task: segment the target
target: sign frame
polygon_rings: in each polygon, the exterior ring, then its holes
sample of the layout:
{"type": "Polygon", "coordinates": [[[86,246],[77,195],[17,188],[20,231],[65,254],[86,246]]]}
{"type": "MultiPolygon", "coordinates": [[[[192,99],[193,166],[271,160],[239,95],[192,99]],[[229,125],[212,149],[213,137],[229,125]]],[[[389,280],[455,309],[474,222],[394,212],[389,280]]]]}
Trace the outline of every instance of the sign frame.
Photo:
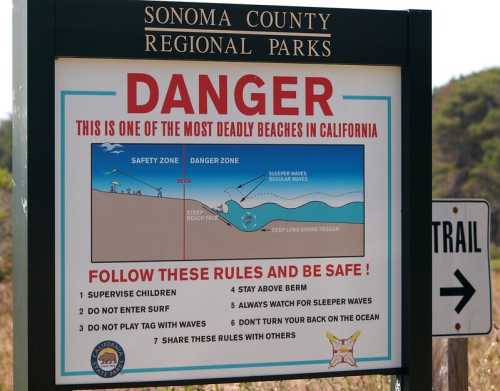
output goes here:
{"type": "MultiPolygon", "coordinates": [[[[431,11],[390,11],[328,9],[338,14],[337,54],[327,61],[311,60],[306,61],[256,57],[252,61],[264,62],[321,63],[367,65],[397,65],[401,67],[402,81],[402,249],[402,367],[382,370],[310,373],[288,375],[186,380],[171,382],[150,382],[55,385],[55,273],[54,268],[55,240],[55,152],[54,148],[55,110],[54,91],[55,85],[54,64],[57,57],[124,58],[149,58],[132,50],[127,55],[128,45],[120,42],[111,50],[107,40],[95,40],[102,32],[103,22],[112,13],[123,21],[123,30],[134,35],[136,26],[128,19],[133,9],[146,4],[138,1],[58,0],[14,0],[14,108],[13,169],[15,184],[13,200],[15,280],[15,361],[14,366],[16,390],[62,390],[157,386],[255,381],[381,374],[396,376],[395,387],[406,390],[430,389],[432,378],[432,354],[431,289],[421,290],[421,281],[431,281],[431,239],[428,234],[431,218],[431,11]],[[353,31],[349,21],[364,22],[361,33],[353,31]],[[89,19],[85,15],[96,16],[89,19]]],[[[213,4],[214,7],[266,9],[266,6],[213,4]]],[[[288,9],[293,7],[270,7],[274,9],[288,9]]],[[[210,5],[205,3],[196,3],[197,7],[210,5]]]]}

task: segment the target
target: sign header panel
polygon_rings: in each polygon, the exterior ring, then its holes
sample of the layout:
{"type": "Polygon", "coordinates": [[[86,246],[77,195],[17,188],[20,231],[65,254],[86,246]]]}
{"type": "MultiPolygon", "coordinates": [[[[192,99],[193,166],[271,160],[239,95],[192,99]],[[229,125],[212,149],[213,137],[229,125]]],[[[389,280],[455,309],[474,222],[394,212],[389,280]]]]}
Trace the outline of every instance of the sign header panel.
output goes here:
{"type": "Polygon", "coordinates": [[[354,10],[329,8],[196,3],[148,1],[106,1],[69,0],[56,2],[56,55],[75,57],[174,59],[195,60],[218,60],[256,62],[335,63],[400,65],[405,62],[406,27],[408,13],[403,11],[354,10]]]}
{"type": "Polygon", "coordinates": [[[488,334],[491,330],[492,322],[491,293],[489,249],[489,207],[486,201],[480,200],[433,200],[433,211],[432,233],[433,241],[433,336],[460,336],[488,334]]]}
{"type": "Polygon", "coordinates": [[[56,364],[58,384],[168,381],[334,373],[401,368],[401,80],[400,67],[209,62],[167,61],[61,59],[56,62],[56,282],[56,364]]]}

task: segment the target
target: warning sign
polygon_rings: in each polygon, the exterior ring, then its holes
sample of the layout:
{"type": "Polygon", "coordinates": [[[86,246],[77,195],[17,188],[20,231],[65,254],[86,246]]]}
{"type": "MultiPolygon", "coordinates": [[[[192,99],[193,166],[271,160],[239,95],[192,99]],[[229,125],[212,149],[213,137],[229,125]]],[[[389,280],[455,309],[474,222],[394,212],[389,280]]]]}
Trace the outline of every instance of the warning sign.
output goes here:
{"type": "Polygon", "coordinates": [[[167,61],[58,59],[56,65],[56,192],[57,339],[57,382],[63,384],[237,377],[395,368],[401,365],[401,75],[398,67],[211,62],[167,61]]]}

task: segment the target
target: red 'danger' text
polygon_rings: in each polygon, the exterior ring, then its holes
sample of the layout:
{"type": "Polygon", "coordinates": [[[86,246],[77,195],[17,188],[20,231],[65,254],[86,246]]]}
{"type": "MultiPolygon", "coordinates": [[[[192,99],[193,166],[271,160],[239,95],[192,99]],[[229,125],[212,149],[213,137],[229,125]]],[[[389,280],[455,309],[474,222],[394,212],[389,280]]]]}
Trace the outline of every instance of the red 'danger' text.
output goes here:
{"type": "Polygon", "coordinates": [[[334,116],[329,100],[333,97],[333,84],[328,78],[319,76],[304,77],[304,95],[300,102],[297,97],[298,77],[294,76],[273,76],[270,85],[270,90],[262,91],[267,82],[257,75],[251,74],[242,75],[233,84],[231,92],[228,88],[228,75],[220,75],[214,80],[204,73],[197,76],[197,91],[190,91],[182,74],[172,74],[164,91],[160,91],[159,83],[152,75],[144,73],[127,73],[127,109],[128,113],[140,114],[149,113],[159,107],[162,114],[168,114],[174,109],[178,109],[185,114],[207,114],[209,105],[213,107],[217,114],[222,115],[228,114],[228,104],[230,99],[239,113],[248,116],[267,114],[266,102],[269,98],[272,102],[272,115],[311,116],[317,114],[328,116],[334,116]],[[147,92],[147,97],[139,102],[138,95],[139,88],[145,88],[147,92]],[[193,99],[197,92],[197,100],[193,99]]]}

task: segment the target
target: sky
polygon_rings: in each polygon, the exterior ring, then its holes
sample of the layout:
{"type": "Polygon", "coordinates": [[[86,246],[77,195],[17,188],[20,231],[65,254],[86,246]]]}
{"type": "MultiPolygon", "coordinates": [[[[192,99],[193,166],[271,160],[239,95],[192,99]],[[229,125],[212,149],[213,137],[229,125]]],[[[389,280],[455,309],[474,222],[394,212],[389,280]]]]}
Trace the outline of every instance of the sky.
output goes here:
{"type": "Polygon", "coordinates": [[[234,197],[239,203],[242,196],[266,198],[271,194],[281,197],[291,198],[319,192],[335,197],[349,193],[356,199],[362,197],[364,176],[363,146],[279,145],[190,145],[184,146],[177,144],[105,144],[92,144],[92,189],[109,191],[113,182],[117,192],[140,190],[143,195],[157,195],[157,189],[161,188],[162,196],[178,198],[182,197],[182,186],[177,179],[185,177],[190,180],[187,190],[186,198],[195,199],[213,207],[234,197]],[[231,164],[201,164],[208,158],[219,159],[228,158],[231,164]],[[292,171],[295,180],[291,181],[292,171]]]}
{"type": "MultiPolygon", "coordinates": [[[[498,42],[500,35],[500,1],[494,0],[476,0],[472,2],[460,0],[307,0],[307,6],[347,8],[384,9],[402,10],[407,9],[431,9],[433,13],[433,66],[433,87],[441,86],[451,79],[487,68],[500,66],[500,52],[498,42]]],[[[7,118],[12,109],[12,0],[0,0],[0,47],[2,51],[0,58],[0,118],[7,118]]],[[[212,0],[212,2],[242,3],[304,6],[304,0],[230,0],[222,1],[212,0]]]]}

